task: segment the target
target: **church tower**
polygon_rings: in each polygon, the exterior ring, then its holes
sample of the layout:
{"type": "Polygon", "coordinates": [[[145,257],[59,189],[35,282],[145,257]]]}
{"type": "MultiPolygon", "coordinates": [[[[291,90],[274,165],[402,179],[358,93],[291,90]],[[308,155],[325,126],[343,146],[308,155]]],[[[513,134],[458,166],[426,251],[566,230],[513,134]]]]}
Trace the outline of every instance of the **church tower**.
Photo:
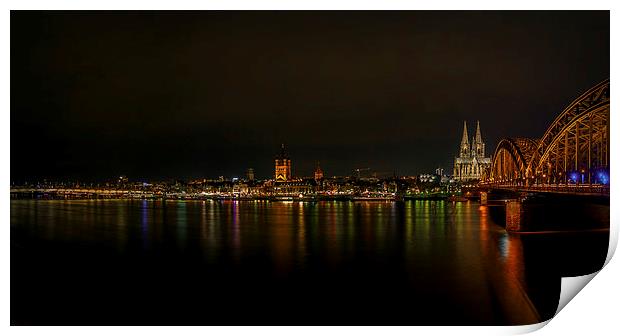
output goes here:
{"type": "Polygon", "coordinates": [[[472,156],[479,157],[483,158],[485,155],[485,145],[482,139],[479,121],[477,121],[477,125],[476,132],[474,140],[472,144],[472,156]]]}
{"type": "Polygon", "coordinates": [[[463,158],[471,156],[470,155],[470,145],[468,139],[467,125],[466,121],[464,121],[464,125],[462,138],[460,148],[460,153],[459,157],[463,158]]]}
{"type": "Polygon", "coordinates": [[[283,182],[288,181],[292,179],[291,168],[291,161],[286,152],[284,144],[282,144],[281,150],[280,154],[276,156],[275,161],[275,178],[276,182],[283,182]]]}
{"type": "Polygon", "coordinates": [[[322,180],[324,175],[322,170],[320,166],[320,162],[317,162],[317,166],[315,171],[314,174],[314,179],[317,181],[322,180]]]}

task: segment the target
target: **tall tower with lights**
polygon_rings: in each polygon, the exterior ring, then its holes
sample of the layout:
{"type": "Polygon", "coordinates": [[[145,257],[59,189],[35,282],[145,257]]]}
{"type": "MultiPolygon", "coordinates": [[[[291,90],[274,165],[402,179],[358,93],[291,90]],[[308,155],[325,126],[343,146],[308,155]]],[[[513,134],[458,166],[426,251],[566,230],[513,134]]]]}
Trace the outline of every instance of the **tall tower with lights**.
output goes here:
{"type": "Polygon", "coordinates": [[[467,125],[466,121],[464,122],[463,133],[462,138],[460,146],[460,153],[459,157],[463,157],[462,158],[471,156],[470,155],[470,146],[468,138],[468,134],[467,125]]]}
{"type": "Polygon", "coordinates": [[[471,152],[472,152],[472,156],[483,158],[484,158],[485,154],[485,145],[482,139],[480,128],[480,124],[478,120],[477,125],[476,132],[474,140],[473,140],[471,152]]]}
{"type": "Polygon", "coordinates": [[[314,179],[317,181],[322,180],[324,176],[324,174],[320,166],[320,162],[317,162],[317,166],[314,172],[314,179]]]}
{"type": "Polygon", "coordinates": [[[280,153],[276,156],[275,161],[275,178],[276,182],[283,182],[288,181],[292,179],[291,166],[291,161],[285,149],[285,145],[282,144],[280,153]]]}

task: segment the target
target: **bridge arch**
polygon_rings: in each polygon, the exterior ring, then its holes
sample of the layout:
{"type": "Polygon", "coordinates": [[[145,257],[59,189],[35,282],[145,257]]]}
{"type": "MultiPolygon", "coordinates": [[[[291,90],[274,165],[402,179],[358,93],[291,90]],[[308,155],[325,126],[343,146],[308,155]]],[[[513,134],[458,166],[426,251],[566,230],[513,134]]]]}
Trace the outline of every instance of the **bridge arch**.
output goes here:
{"type": "Polygon", "coordinates": [[[545,184],[594,184],[607,184],[609,180],[609,116],[610,110],[609,79],[593,87],[576,99],[554,120],[541,139],[528,166],[529,170],[533,173],[530,177],[530,183],[545,184]]]}
{"type": "Polygon", "coordinates": [[[532,175],[528,168],[529,163],[538,144],[537,140],[526,138],[505,138],[499,142],[494,153],[489,176],[489,181],[494,182],[516,184],[524,183],[527,176],[532,175]]]}
{"type": "Polygon", "coordinates": [[[609,117],[610,109],[609,80],[605,80],[588,90],[568,105],[549,127],[540,139],[514,138],[507,138],[500,141],[493,156],[490,171],[487,175],[486,182],[494,183],[522,185],[599,184],[605,185],[609,183],[609,117]]]}

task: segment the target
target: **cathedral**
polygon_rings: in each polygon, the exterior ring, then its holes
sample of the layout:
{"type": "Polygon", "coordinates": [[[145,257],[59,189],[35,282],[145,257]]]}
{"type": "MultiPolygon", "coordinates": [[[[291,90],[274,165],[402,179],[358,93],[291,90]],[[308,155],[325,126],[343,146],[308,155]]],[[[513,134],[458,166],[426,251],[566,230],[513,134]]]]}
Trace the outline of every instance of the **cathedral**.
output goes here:
{"type": "Polygon", "coordinates": [[[490,157],[485,157],[485,145],[482,139],[479,122],[477,122],[476,134],[472,139],[471,145],[469,142],[467,128],[467,124],[465,121],[462,137],[459,156],[455,158],[454,167],[454,179],[460,181],[477,180],[481,178],[486,170],[490,168],[491,162],[490,157]]]}

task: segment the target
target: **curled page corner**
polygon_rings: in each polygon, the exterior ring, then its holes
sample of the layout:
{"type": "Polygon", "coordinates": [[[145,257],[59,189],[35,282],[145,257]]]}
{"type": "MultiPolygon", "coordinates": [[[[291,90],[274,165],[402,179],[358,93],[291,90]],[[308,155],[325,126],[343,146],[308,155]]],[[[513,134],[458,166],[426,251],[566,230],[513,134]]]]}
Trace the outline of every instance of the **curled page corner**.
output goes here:
{"type": "MultiPolygon", "coordinates": [[[[590,282],[610,261],[615,253],[618,241],[618,227],[614,225],[610,225],[610,231],[608,251],[604,264],[600,270],[586,275],[571,277],[562,277],[561,282],[561,288],[560,297],[557,309],[554,315],[554,317],[590,282]]],[[[541,328],[548,323],[551,319],[541,323],[541,328]]]]}
{"type": "MultiPolygon", "coordinates": [[[[607,256],[605,262],[603,266],[604,267],[608,264],[615,253],[618,241],[618,237],[619,229],[617,225],[610,225],[609,238],[609,243],[607,256]]],[[[612,218],[612,223],[614,222],[612,218]]],[[[613,212],[611,215],[613,216],[613,212]]]]}
{"type": "Polygon", "coordinates": [[[534,324],[525,325],[510,327],[507,328],[507,334],[515,335],[519,335],[528,334],[538,330],[544,327],[549,323],[551,319],[548,319],[548,320],[534,324]]]}
{"type": "Polygon", "coordinates": [[[519,334],[525,334],[533,332],[543,328],[570,302],[600,271],[598,271],[587,275],[572,277],[561,277],[561,288],[559,301],[557,309],[553,317],[539,323],[528,325],[517,326],[509,330],[508,332],[514,335],[519,334]]]}
{"type": "Polygon", "coordinates": [[[598,271],[593,273],[581,276],[571,277],[563,277],[561,281],[561,289],[559,302],[558,307],[556,311],[554,316],[556,316],[583,288],[601,271],[598,271]]]}

